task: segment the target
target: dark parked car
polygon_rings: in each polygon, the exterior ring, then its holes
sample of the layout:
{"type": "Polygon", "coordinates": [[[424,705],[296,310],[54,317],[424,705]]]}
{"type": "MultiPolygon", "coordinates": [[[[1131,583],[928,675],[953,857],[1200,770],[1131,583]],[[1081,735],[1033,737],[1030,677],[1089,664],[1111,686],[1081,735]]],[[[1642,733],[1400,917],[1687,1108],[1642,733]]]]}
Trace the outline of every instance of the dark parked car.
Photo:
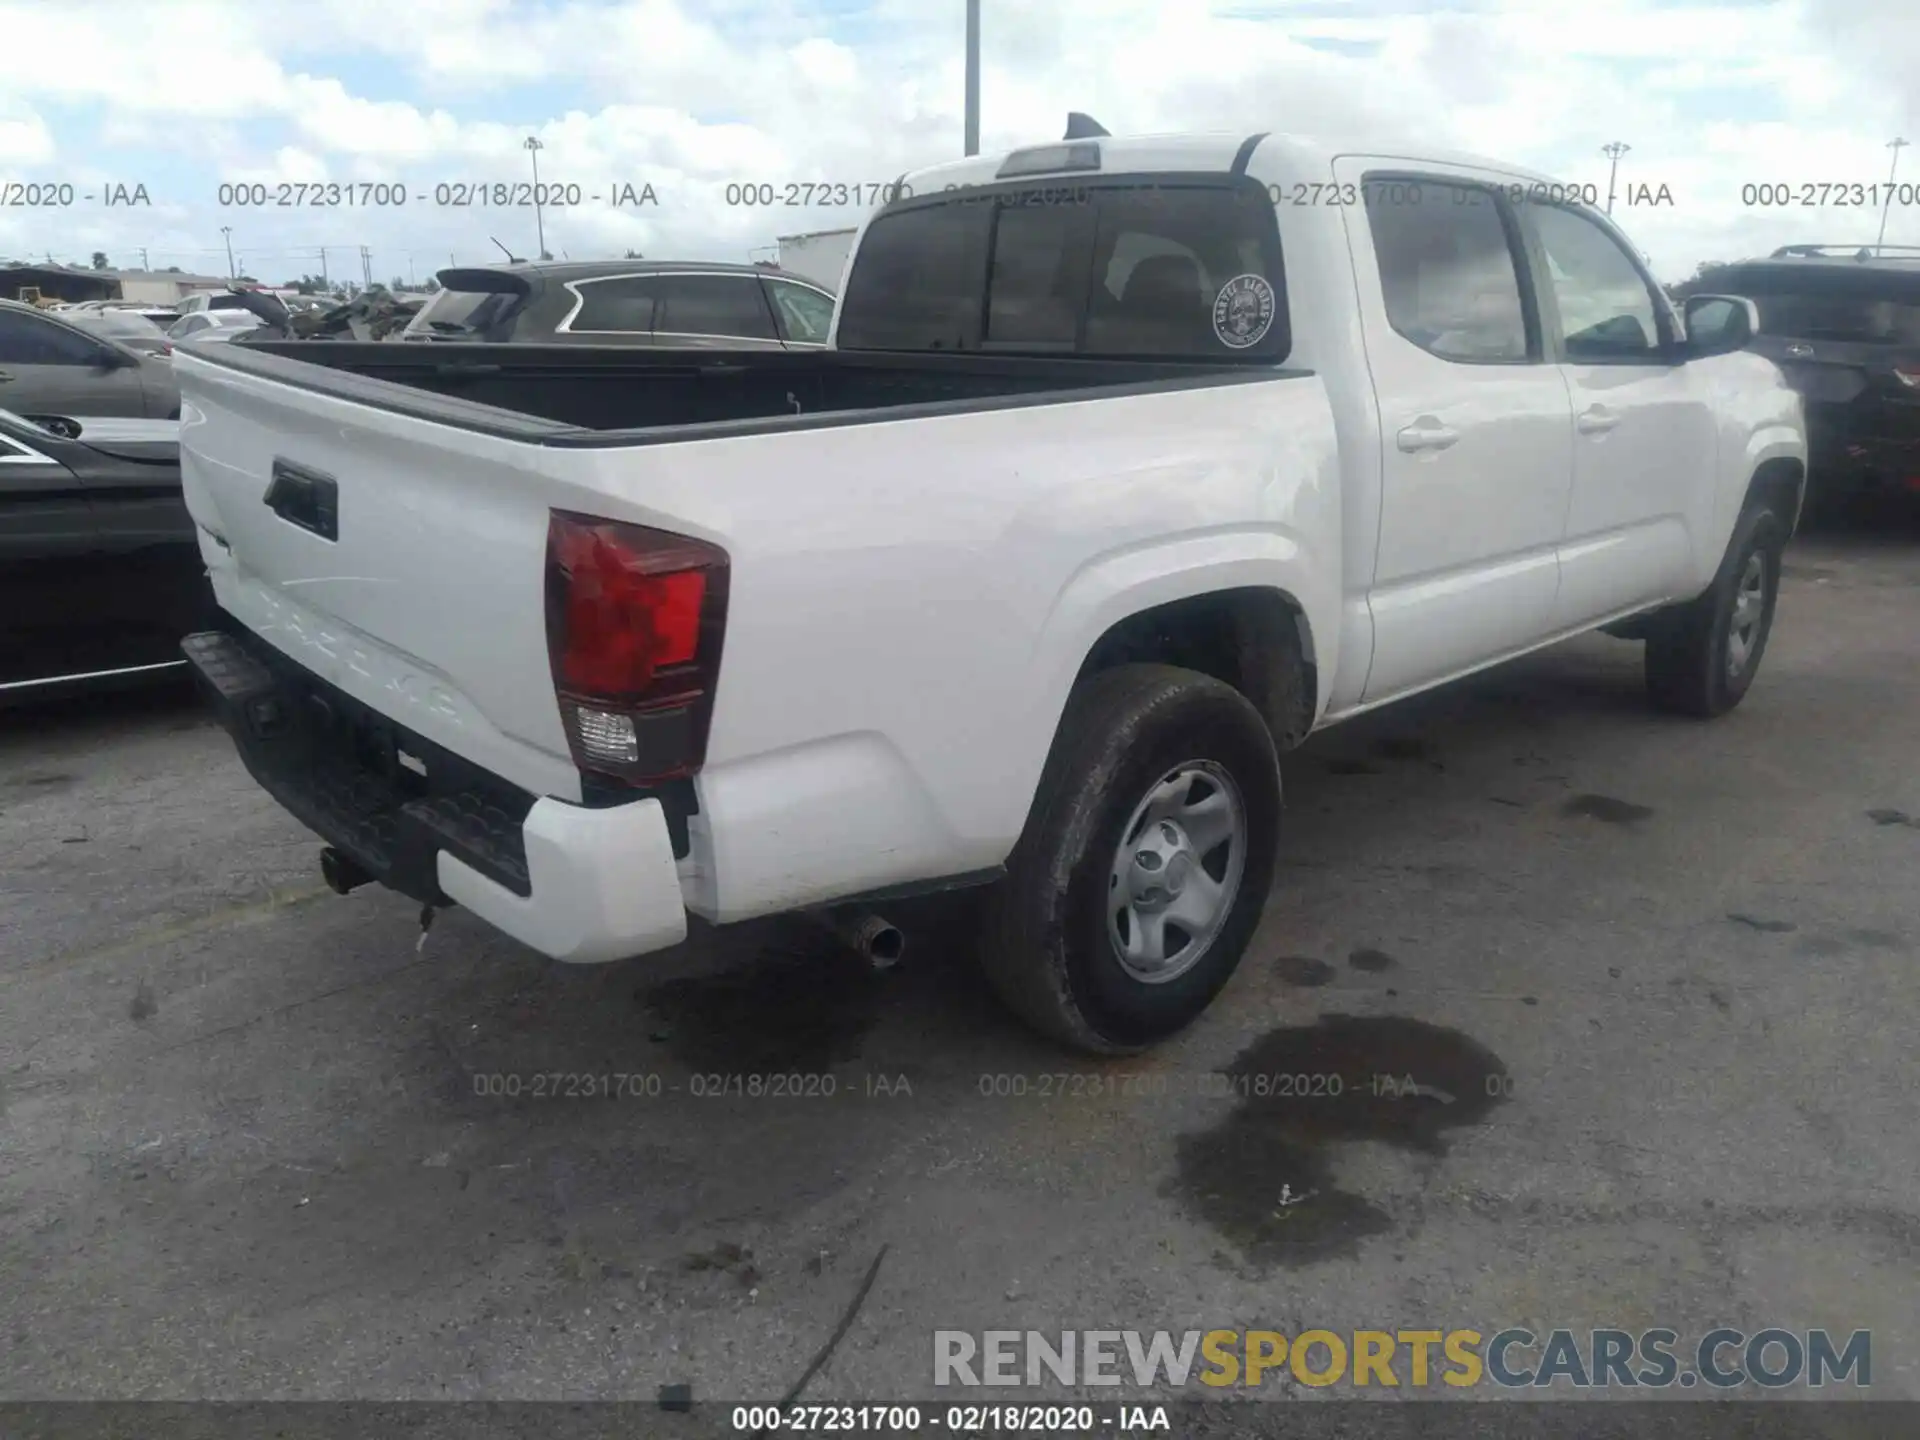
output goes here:
{"type": "Polygon", "coordinates": [[[825,345],[834,313],[834,294],[811,281],[766,266],[650,261],[530,263],[445,269],[436,276],[443,289],[408,324],[400,337],[405,341],[566,342],[643,345],[665,348],[806,349],[825,345]]]}
{"type": "Polygon", "coordinates": [[[0,299],[0,406],[18,415],[178,418],[179,396],[169,361],[156,355],[144,355],[113,338],[27,304],[0,299]]]}
{"type": "Polygon", "coordinates": [[[64,688],[140,680],[182,670],[179,640],[212,620],[215,606],[181,488],[177,420],[82,416],[38,424],[12,412],[0,411],[0,705],[64,688]]]}
{"type": "Polygon", "coordinates": [[[1920,252],[1893,247],[1798,245],[1781,248],[1768,257],[1720,266],[1675,288],[1680,297],[1695,293],[1732,294],[1753,300],[1762,327],[1750,347],[1777,362],[1806,403],[1809,448],[1809,506],[1830,506],[1865,493],[1904,492],[1920,496],[1920,252]]]}

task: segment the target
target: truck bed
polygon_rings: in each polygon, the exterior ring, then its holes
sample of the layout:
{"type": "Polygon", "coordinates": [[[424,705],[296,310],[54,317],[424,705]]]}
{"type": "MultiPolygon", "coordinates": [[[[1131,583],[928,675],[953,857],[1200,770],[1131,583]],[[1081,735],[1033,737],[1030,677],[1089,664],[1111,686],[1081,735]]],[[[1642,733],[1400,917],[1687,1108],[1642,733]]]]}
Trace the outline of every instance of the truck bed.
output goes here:
{"type": "Polygon", "coordinates": [[[248,341],[196,349],[197,359],[400,414],[512,439],[561,446],[620,446],[841,425],[1275,379],[1309,372],[1233,363],[953,353],[701,351],[695,356],[623,346],[288,341],[248,341]]]}
{"type": "Polygon", "coordinates": [[[1339,446],[1328,398],[1320,379],[1271,367],[960,355],[709,355],[461,345],[229,344],[180,347],[182,481],[224,615],[311,677],[391,725],[431,771],[440,750],[529,796],[594,809],[556,697],[548,617],[549,540],[554,512],[596,517],[714,545],[728,556],[724,651],[680,882],[692,913],[720,923],[1000,865],[1020,829],[1067,694],[1092,644],[1124,616],[1199,582],[1213,589],[1258,584],[1281,563],[1314,629],[1338,628],[1339,446]]]}

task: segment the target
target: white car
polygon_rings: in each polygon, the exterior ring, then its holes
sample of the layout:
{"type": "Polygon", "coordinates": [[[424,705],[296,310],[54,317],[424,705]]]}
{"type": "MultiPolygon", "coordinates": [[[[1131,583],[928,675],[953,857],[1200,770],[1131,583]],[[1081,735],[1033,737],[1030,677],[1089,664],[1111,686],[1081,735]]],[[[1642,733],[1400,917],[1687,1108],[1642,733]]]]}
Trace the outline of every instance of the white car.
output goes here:
{"type": "Polygon", "coordinates": [[[211,311],[203,310],[181,317],[167,331],[167,338],[175,344],[196,339],[202,343],[232,340],[235,335],[258,327],[261,323],[260,318],[247,310],[224,309],[211,311]]]}
{"type": "Polygon", "coordinates": [[[181,299],[174,308],[181,317],[212,312],[244,312],[244,305],[239,295],[234,292],[225,290],[196,291],[181,299]]]}
{"type": "Polygon", "coordinates": [[[428,906],[455,903],[557,960],[600,962],[675,945],[693,915],[718,923],[818,907],[865,921],[893,895],[984,884],[981,962],[1010,1006],[1050,1036],[1096,1053],[1143,1049],[1192,1021],[1232,975],[1269,899],[1280,816],[1280,758],[1310,732],[1576,634],[1601,628],[1644,638],[1651,699],[1697,717],[1736,706],[1758,672],[1806,473],[1801,403],[1772,363],[1740,349],[1754,320],[1748,301],[1696,296],[1697,342],[1615,225],[1540,176],[1488,159],[1265,135],[1079,139],[924,170],[861,226],[826,352],[679,355],[533,344],[476,348],[259,343],[179,352],[184,484],[218,600],[239,631],[194,637],[187,650],[253,775],[328,843],[324,867],[339,890],[376,879],[428,906]]]}

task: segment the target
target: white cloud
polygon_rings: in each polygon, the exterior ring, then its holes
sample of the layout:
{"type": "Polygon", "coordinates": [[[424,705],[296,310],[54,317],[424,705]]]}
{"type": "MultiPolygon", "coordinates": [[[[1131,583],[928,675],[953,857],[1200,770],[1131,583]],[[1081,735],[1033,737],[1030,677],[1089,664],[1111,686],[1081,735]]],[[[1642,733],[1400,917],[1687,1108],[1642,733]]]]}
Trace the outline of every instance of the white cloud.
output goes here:
{"type": "MultiPolygon", "coordinates": [[[[729,181],[881,183],[957,152],[961,129],[960,6],[877,0],[860,12],[839,0],[313,0],[296,7],[235,0],[0,0],[0,34],[33,34],[35,49],[63,61],[9,69],[10,106],[0,106],[0,167],[20,179],[123,172],[133,157],[167,172],[152,212],[38,217],[30,248],[176,244],[212,255],[230,223],[265,265],[299,271],[319,245],[372,246],[380,256],[490,255],[490,234],[530,250],[531,214],[432,207],[435,184],[525,178],[527,134],[539,136],[541,177],[599,192],[614,183],[654,184],[659,208],[624,212],[590,204],[547,216],[549,247],[578,255],[611,249],[735,258],[779,233],[851,221],[835,212],[726,206],[729,181]],[[430,201],[387,210],[221,210],[214,203],[220,181],[400,180],[430,201]]],[[[1675,205],[1620,216],[1665,274],[1790,240],[1871,238],[1877,213],[1742,206],[1743,183],[1885,179],[1888,136],[1915,123],[1920,9],[1824,0],[1666,6],[1651,0],[1584,0],[1574,12],[1560,0],[1489,0],[1470,6],[1146,0],[986,5],[983,143],[988,150],[1055,136],[1067,109],[1088,109],[1116,132],[1268,129],[1404,138],[1487,153],[1605,186],[1604,142],[1630,142],[1620,181],[1669,186],[1675,205]],[[1364,56],[1312,47],[1316,37],[1378,47],[1364,56]]],[[[1896,207],[1888,238],[1920,241],[1920,207],[1896,207]]],[[[0,215],[0,237],[25,237],[22,217],[0,215]]]]}
{"type": "Polygon", "coordinates": [[[40,116],[31,112],[0,113],[0,164],[12,166],[41,166],[53,162],[57,152],[52,132],[40,116]]]}

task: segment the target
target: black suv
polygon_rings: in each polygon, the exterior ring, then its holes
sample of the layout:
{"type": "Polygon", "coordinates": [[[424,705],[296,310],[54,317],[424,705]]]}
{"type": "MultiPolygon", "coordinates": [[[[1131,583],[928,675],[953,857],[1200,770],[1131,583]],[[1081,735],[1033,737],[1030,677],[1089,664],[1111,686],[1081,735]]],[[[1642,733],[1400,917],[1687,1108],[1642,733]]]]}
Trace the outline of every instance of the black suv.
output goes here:
{"type": "Polygon", "coordinates": [[[401,340],[626,344],[666,348],[804,349],[824,346],[832,323],[836,297],[815,283],[767,266],[629,260],[525,263],[444,269],[436,275],[442,290],[405,326],[401,340]]]}
{"type": "Polygon", "coordinates": [[[1674,289],[1679,300],[1693,292],[1731,294],[1754,300],[1761,328],[1749,348],[1774,360],[1805,401],[1809,447],[1809,504],[1831,505],[1868,492],[1903,492],[1920,495],[1920,247],[1790,245],[1765,258],[1718,266],[1674,289]]]}

